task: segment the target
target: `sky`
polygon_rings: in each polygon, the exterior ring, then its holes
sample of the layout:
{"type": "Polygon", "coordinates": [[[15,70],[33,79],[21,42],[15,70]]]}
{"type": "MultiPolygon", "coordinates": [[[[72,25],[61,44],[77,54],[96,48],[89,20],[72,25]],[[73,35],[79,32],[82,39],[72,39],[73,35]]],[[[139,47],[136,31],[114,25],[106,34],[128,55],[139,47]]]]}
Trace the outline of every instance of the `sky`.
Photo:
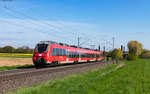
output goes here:
{"type": "Polygon", "coordinates": [[[150,49],[150,42],[149,44],[150,36],[149,38],[150,30],[150,5],[149,7],[150,1],[148,0],[14,0],[5,2],[0,1],[0,47],[4,46],[9,45],[16,47],[27,45],[33,48],[39,41],[50,40],[58,42],[62,42],[67,43],[71,45],[77,45],[77,39],[79,36],[80,40],[81,46],[86,47],[90,47],[94,44],[96,49],[99,44],[101,47],[106,46],[106,50],[111,50],[113,46],[112,47],[113,42],[112,38],[115,37],[115,48],[119,48],[121,44],[122,45],[126,46],[129,41],[133,40],[137,40],[142,43],[144,48],[150,49]]]}

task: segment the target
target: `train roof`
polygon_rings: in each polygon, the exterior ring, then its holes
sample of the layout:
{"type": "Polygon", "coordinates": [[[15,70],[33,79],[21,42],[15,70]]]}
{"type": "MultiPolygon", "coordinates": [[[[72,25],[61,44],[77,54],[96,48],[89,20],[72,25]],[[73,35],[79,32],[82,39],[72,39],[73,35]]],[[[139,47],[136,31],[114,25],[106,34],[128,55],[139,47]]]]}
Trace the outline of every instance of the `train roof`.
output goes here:
{"type": "Polygon", "coordinates": [[[88,48],[78,47],[74,45],[69,45],[65,43],[61,43],[53,41],[41,41],[37,44],[53,44],[58,45],[71,47],[78,48],[82,49],[95,51],[100,51],[97,49],[92,49],[88,48]]]}

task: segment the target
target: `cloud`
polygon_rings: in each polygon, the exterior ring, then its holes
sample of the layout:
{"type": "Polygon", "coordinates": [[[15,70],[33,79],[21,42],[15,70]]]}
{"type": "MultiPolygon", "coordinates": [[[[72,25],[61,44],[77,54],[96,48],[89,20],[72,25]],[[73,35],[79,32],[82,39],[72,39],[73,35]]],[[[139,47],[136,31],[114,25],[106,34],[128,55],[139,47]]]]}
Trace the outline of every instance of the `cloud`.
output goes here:
{"type": "Polygon", "coordinates": [[[135,25],[131,24],[102,24],[104,23],[98,24],[93,24],[77,22],[69,22],[42,20],[35,21],[26,19],[27,20],[21,19],[12,19],[0,18],[0,46],[11,45],[16,47],[25,45],[29,45],[30,47],[34,47],[37,42],[45,40],[50,40],[58,42],[62,42],[75,45],[77,44],[77,37],[81,37],[81,42],[86,42],[81,46],[91,47],[88,45],[97,45],[95,46],[101,45],[101,47],[106,46],[108,50],[112,49],[112,37],[115,37],[115,47],[120,47],[120,45],[126,45],[128,41],[133,40],[137,40],[143,43],[145,48],[149,48],[150,46],[148,39],[149,40],[150,40],[149,36],[150,32],[149,33],[150,28],[145,28],[139,25],[135,25]]]}
{"type": "MultiPolygon", "coordinates": [[[[7,41],[13,42],[16,41],[15,44],[19,46],[20,46],[20,43],[22,43],[22,45],[30,44],[30,46],[34,46],[31,44],[35,44],[34,45],[38,42],[42,40],[51,40],[60,42],[64,42],[70,44],[74,44],[74,46],[77,42],[76,40],[78,36],[82,37],[89,36],[89,32],[93,33],[95,32],[90,32],[95,29],[96,25],[84,23],[70,22],[66,22],[48,21],[35,21],[31,20],[15,19],[11,19],[1,18],[0,21],[0,33],[1,41],[4,41],[4,39],[11,39],[7,41]]],[[[6,45],[7,45],[8,42],[2,42],[6,45]]]]}

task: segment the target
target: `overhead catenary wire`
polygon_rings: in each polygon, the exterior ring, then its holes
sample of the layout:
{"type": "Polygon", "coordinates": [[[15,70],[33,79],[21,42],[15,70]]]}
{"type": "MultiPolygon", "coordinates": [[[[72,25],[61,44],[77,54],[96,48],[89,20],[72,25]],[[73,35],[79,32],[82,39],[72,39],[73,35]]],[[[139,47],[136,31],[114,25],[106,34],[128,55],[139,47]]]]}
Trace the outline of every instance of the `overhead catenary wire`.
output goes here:
{"type": "MultiPolygon", "coordinates": [[[[43,24],[45,22],[39,21],[37,19],[34,19],[31,17],[21,13],[22,13],[9,8],[5,7],[5,9],[7,9],[8,11],[12,12],[27,18],[30,20],[30,23],[34,24],[39,25],[39,24],[35,23],[35,21],[38,21],[38,23],[43,24]]],[[[58,30],[57,31],[53,29],[53,31],[59,32],[58,30]]],[[[51,27],[54,28],[53,26],[50,26],[51,27]]],[[[45,23],[44,25],[46,25],[45,23]]],[[[56,28],[55,28],[56,29],[56,28]]]]}
{"type": "MultiPolygon", "coordinates": [[[[32,11],[30,12],[34,13],[43,17],[44,16],[48,18],[49,19],[50,17],[50,19],[55,21],[56,24],[57,22],[57,26],[61,26],[64,30],[65,29],[66,32],[74,34],[80,34],[86,35],[86,33],[79,32],[78,30],[69,26],[66,27],[66,23],[65,25],[61,20],[59,20],[55,17],[46,16],[41,14],[42,13],[38,13],[38,11],[33,9],[34,8],[25,8],[23,9],[28,9],[28,11],[32,11]],[[72,30],[69,30],[70,29],[72,30]],[[79,33],[77,33],[77,32],[78,32],[79,33]]],[[[26,5],[21,5],[24,6],[26,5]]]]}
{"type": "MultiPolygon", "coordinates": [[[[11,9],[7,7],[3,7],[6,8],[8,10],[16,13],[23,16],[33,20],[34,19],[35,21],[35,18],[32,17],[18,11],[11,9]]],[[[86,37],[87,37],[86,34],[86,33],[81,32],[77,32],[79,33],[86,37]]],[[[42,22],[42,24],[50,25],[53,26],[51,24],[47,23],[43,22],[45,23],[42,22]]],[[[69,31],[69,33],[72,33],[74,35],[76,33],[69,31]]],[[[58,22],[59,24],[64,25],[62,23],[58,22]]],[[[61,29],[57,27],[55,27],[58,29],[61,29]]],[[[39,13],[38,15],[40,15],[39,13]]],[[[68,32],[67,30],[66,32],[68,32]]],[[[33,10],[32,9],[32,11],[33,11],[33,10]]],[[[37,20],[38,19],[36,19],[36,20],[37,20]]],[[[77,31],[77,30],[76,29],[76,31],[77,31]]]]}
{"type": "MultiPolygon", "coordinates": [[[[54,30],[53,31],[57,32],[64,31],[64,29],[66,29],[63,25],[63,23],[59,22],[61,21],[57,22],[59,21],[55,22],[59,24],[59,26],[57,24],[57,26],[51,24],[44,21],[40,22],[41,26],[43,23],[43,25],[52,27],[54,30]],[[59,27],[61,25],[63,26],[61,28],[59,27]]],[[[19,11],[17,11],[13,9],[7,7],[3,7],[6,9],[11,12],[15,13],[22,16],[32,20],[33,21],[29,21],[31,22],[29,23],[36,24],[35,21],[35,20],[39,20],[31,16],[25,14],[19,11]]],[[[77,29],[75,30],[74,31],[73,29],[69,31],[65,30],[65,32],[68,32],[73,34],[73,35],[78,32],[78,33],[81,37],[81,35],[87,37],[89,37],[86,33],[80,32],[79,33],[77,29]]],[[[92,36],[94,35],[89,36],[91,37],[92,36]]],[[[84,41],[83,44],[85,44],[84,41]]],[[[42,14],[37,14],[40,15],[42,14]]],[[[37,25],[39,25],[38,23],[37,25]]],[[[87,42],[86,40],[85,42],[87,42]]],[[[33,11],[33,10],[32,9],[32,11],[33,11]]],[[[67,26],[67,28],[68,28],[68,27],[67,26]]],[[[69,26],[69,28],[70,28],[70,27],[69,26]]],[[[92,38],[90,38],[90,39],[91,39],[92,38]]],[[[89,42],[89,39],[88,40],[89,42]]],[[[108,42],[107,43],[108,45],[108,42]]]]}
{"type": "MultiPolygon", "coordinates": [[[[35,20],[38,20],[31,17],[27,15],[24,15],[23,13],[20,13],[21,12],[16,11],[6,7],[5,9],[9,10],[11,12],[15,13],[27,18],[30,19],[30,23],[38,25],[40,24],[34,23],[35,22],[35,20]]],[[[51,25],[50,27],[53,27],[53,29],[51,28],[52,29],[52,31],[55,31],[55,32],[61,32],[62,30],[60,30],[58,29],[56,30],[56,28],[51,25]]],[[[41,26],[43,24],[43,25],[46,25],[46,23],[45,22],[41,22],[39,21],[39,23],[41,23],[41,26]],[[44,23],[44,24],[43,23],[44,23]]],[[[68,38],[71,38],[71,37],[68,37],[68,38]]],[[[63,31],[62,33],[64,33],[63,31]]],[[[48,25],[48,24],[47,24],[48,25]]],[[[49,24],[50,25],[50,24],[49,24]]],[[[71,40],[72,40],[72,39],[71,40]]]]}
{"type": "MultiPolygon", "coordinates": [[[[87,37],[87,34],[82,32],[79,32],[77,29],[73,28],[72,28],[69,26],[65,27],[67,26],[59,20],[53,17],[54,18],[50,18],[57,21],[54,23],[57,23],[57,26],[62,26],[63,29],[65,29],[65,32],[72,33],[73,35],[77,34],[76,35],[80,34],[79,35],[81,34],[85,37],[87,37]],[[66,31],[66,29],[67,29],[67,30],[66,31]],[[72,30],[69,30],[70,29],[72,30]]],[[[29,8],[29,11],[33,12],[31,13],[36,13],[38,15],[43,16],[43,15],[39,13],[35,10],[34,10],[31,8],[29,8]]],[[[47,16],[45,16],[49,18],[51,17],[47,16]]],[[[23,6],[23,5],[22,4],[22,6],[23,6]]]]}
{"type": "MultiPolygon", "coordinates": [[[[47,31],[40,30],[38,29],[40,25],[41,28],[43,26],[36,23],[35,22],[35,21],[28,20],[27,22],[26,20],[27,23],[32,24],[36,26],[38,26],[38,28],[34,28],[29,26],[21,25],[23,23],[19,24],[15,24],[15,25],[20,26],[25,28],[29,28],[33,30],[41,33],[45,33],[51,35],[52,37],[52,35],[56,37],[63,37],[61,36],[57,36],[57,34],[55,34],[49,33],[51,32],[47,30],[47,31]]],[[[14,17],[18,19],[19,18],[20,20],[20,17],[19,17],[15,15],[11,15],[11,14],[7,12],[7,16],[8,15],[12,17],[14,17]]],[[[50,31],[53,32],[54,32],[54,30],[50,31]]],[[[60,31],[55,31],[58,32],[59,32],[60,31]]],[[[5,12],[7,11],[2,11],[5,12]]],[[[7,23],[9,23],[8,21],[7,23]]],[[[69,36],[68,38],[70,38],[69,36]]],[[[45,27],[44,26],[44,28],[45,28],[45,27]]],[[[60,33],[58,33],[58,34],[59,34],[60,33]]]]}
{"type": "MultiPolygon", "coordinates": [[[[6,9],[9,11],[10,11],[22,16],[35,21],[38,21],[39,19],[34,18],[21,12],[17,11],[13,9],[7,8],[9,7],[3,7],[6,9]]],[[[50,26],[50,27],[55,29],[55,31],[60,31],[58,32],[63,31],[63,29],[58,27],[59,26],[56,26],[52,24],[48,23],[44,21],[39,21],[39,23],[45,25],[50,26]]]]}

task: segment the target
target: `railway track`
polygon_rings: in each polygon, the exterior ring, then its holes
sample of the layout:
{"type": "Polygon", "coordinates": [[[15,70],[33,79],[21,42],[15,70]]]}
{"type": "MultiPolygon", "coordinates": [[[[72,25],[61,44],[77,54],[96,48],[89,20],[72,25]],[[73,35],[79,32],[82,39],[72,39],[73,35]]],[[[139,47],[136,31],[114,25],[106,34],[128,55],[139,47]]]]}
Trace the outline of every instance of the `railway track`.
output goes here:
{"type": "MultiPolygon", "coordinates": [[[[6,76],[10,76],[22,74],[33,73],[38,72],[42,72],[49,71],[49,72],[54,70],[68,68],[76,67],[80,67],[86,64],[87,65],[92,65],[93,63],[82,63],[84,64],[80,63],[79,64],[75,64],[77,65],[73,64],[62,65],[50,66],[45,68],[37,69],[33,68],[23,69],[15,69],[4,71],[0,71],[0,81],[2,77],[4,78],[6,76]]],[[[95,63],[94,64],[100,63],[100,62],[97,62],[95,63]]],[[[101,61],[102,64],[103,62],[104,64],[104,61],[101,61]]]]}
{"type": "Polygon", "coordinates": [[[86,63],[80,64],[76,64],[64,66],[52,67],[45,68],[39,69],[32,68],[30,69],[22,69],[21,71],[21,69],[9,71],[1,71],[0,74],[0,94],[2,94],[9,91],[13,91],[16,90],[21,87],[27,86],[31,86],[35,84],[38,84],[40,82],[47,81],[54,78],[61,78],[67,75],[75,73],[80,73],[85,72],[90,70],[101,66],[105,66],[109,64],[115,63],[117,62],[111,61],[102,61],[100,62],[86,63]]]}

